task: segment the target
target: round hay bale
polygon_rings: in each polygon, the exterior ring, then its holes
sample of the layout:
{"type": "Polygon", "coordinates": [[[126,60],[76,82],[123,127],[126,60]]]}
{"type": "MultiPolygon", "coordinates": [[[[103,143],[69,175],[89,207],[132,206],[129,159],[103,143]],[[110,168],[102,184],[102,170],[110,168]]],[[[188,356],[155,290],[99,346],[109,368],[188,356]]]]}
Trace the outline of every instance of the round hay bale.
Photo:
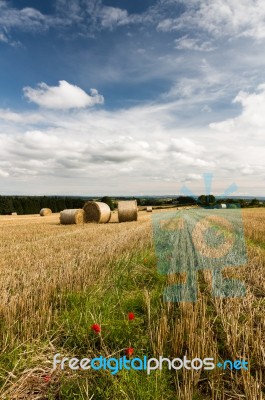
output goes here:
{"type": "Polygon", "coordinates": [[[119,222],[126,222],[133,221],[137,221],[138,215],[138,211],[137,202],[136,200],[133,200],[129,201],[119,201],[118,204],[118,216],[119,222]]]}
{"type": "Polygon", "coordinates": [[[85,215],[84,214],[84,219],[85,223],[108,223],[111,217],[111,212],[110,208],[107,204],[102,202],[89,201],[87,202],[86,202],[83,208],[85,215]]]}
{"type": "Polygon", "coordinates": [[[60,223],[65,225],[72,224],[80,224],[84,223],[84,210],[82,209],[66,209],[60,212],[60,223]]]}
{"type": "Polygon", "coordinates": [[[12,212],[11,215],[13,216],[17,216],[18,215],[17,212],[12,212]]]}
{"type": "Polygon", "coordinates": [[[147,212],[152,212],[153,211],[152,206],[147,206],[146,209],[147,212]]]}
{"type": "Polygon", "coordinates": [[[40,211],[40,216],[47,216],[52,214],[52,210],[48,208],[42,208],[40,211]]]}

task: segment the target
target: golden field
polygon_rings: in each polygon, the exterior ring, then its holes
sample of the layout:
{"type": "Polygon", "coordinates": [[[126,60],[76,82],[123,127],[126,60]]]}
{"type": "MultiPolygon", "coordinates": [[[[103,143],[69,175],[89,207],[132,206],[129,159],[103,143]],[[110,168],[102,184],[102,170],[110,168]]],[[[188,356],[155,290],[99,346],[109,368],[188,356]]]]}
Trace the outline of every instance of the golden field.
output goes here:
{"type": "Polygon", "coordinates": [[[237,268],[226,268],[226,274],[238,277],[246,283],[247,295],[241,299],[225,299],[213,298],[210,293],[211,275],[207,270],[200,273],[199,295],[197,303],[172,304],[163,302],[161,288],[166,282],[157,276],[155,257],[152,239],[151,214],[140,211],[138,222],[117,224],[117,213],[113,213],[111,223],[104,225],[90,224],[66,226],[59,225],[59,214],[46,217],[32,216],[0,216],[1,251],[0,266],[1,315],[0,336],[2,350],[0,365],[1,389],[0,398],[5,400],[26,399],[133,399],[220,400],[237,399],[262,400],[265,395],[265,209],[243,209],[244,227],[248,253],[248,264],[237,268]],[[130,308],[139,316],[139,323],[134,332],[139,352],[147,352],[152,356],[171,356],[187,354],[191,357],[213,357],[217,359],[245,359],[249,361],[250,371],[182,371],[171,371],[166,377],[158,371],[153,371],[153,379],[137,375],[114,377],[106,373],[96,379],[90,373],[85,376],[64,372],[52,371],[52,356],[63,349],[72,354],[103,354],[107,356],[123,349],[122,322],[130,308]],[[93,321],[106,326],[106,339],[102,330],[102,342],[96,343],[90,334],[90,326],[93,321]],[[84,296],[92,302],[83,306],[84,296]],[[74,318],[78,326],[70,324],[74,318]],[[63,382],[67,375],[68,386],[63,382]]]}

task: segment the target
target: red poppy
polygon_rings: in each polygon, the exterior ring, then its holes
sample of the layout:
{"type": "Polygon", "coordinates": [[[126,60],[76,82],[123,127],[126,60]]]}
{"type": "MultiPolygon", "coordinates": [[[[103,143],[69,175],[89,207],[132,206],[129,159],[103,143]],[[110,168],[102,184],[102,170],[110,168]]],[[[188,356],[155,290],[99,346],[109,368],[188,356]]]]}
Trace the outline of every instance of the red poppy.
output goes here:
{"type": "Polygon", "coordinates": [[[135,314],[133,312],[129,312],[128,315],[128,319],[130,320],[134,320],[135,318],[135,314]]]}
{"type": "Polygon", "coordinates": [[[91,327],[91,328],[94,332],[98,334],[99,333],[101,332],[101,328],[99,324],[93,324],[91,327]]]}
{"type": "Polygon", "coordinates": [[[130,347],[126,349],[125,350],[126,355],[130,357],[131,356],[133,355],[134,351],[134,349],[130,347]]]}
{"type": "Polygon", "coordinates": [[[45,376],[44,379],[45,382],[50,382],[51,378],[51,376],[45,376]]]}

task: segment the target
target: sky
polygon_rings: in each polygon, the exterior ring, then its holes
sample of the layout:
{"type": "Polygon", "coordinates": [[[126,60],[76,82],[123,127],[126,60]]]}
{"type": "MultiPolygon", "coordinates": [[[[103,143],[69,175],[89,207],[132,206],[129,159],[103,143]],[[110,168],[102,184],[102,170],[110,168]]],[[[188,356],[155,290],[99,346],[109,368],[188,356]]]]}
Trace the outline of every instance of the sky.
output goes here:
{"type": "Polygon", "coordinates": [[[205,193],[202,174],[213,173],[212,193],[220,195],[234,182],[239,189],[233,195],[265,196],[265,155],[265,4],[264,0],[76,0],[26,0],[12,1],[0,0],[0,195],[151,195],[180,194],[183,185],[196,194],[205,193]]]}

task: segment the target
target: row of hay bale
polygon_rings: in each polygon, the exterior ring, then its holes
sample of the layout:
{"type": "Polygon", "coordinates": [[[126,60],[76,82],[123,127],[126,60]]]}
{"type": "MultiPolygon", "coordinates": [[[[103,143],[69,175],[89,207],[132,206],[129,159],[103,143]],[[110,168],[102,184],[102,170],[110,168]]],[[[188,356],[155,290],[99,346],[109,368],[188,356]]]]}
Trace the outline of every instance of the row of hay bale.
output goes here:
{"type": "MultiPolygon", "coordinates": [[[[60,224],[71,224],[94,223],[109,223],[111,216],[111,212],[110,208],[107,204],[102,202],[89,201],[84,204],[83,209],[66,209],[60,212],[60,224]]],[[[138,217],[138,209],[136,199],[131,201],[118,201],[118,218],[119,222],[137,221],[138,217]]],[[[48,208],[43,208],[40,212],[40,216],[48,216],[52,214],[52,211],[48,208]]]]}
{"type": "MultiPolygon", "coordinates": [[[[60,214],[60,224],[71,224],[94,223],[108,223],[111,218],[111,212],[110,208],[107,204],[102,202],[89,201],[84,204],[83,209],[69,209],[63,210],[60,214]]],[[[119,222],[137,221],[138,217],[138,209],[136,200],[131,201],[122,201],[118,202],[118,218],[119,222]]]]}

